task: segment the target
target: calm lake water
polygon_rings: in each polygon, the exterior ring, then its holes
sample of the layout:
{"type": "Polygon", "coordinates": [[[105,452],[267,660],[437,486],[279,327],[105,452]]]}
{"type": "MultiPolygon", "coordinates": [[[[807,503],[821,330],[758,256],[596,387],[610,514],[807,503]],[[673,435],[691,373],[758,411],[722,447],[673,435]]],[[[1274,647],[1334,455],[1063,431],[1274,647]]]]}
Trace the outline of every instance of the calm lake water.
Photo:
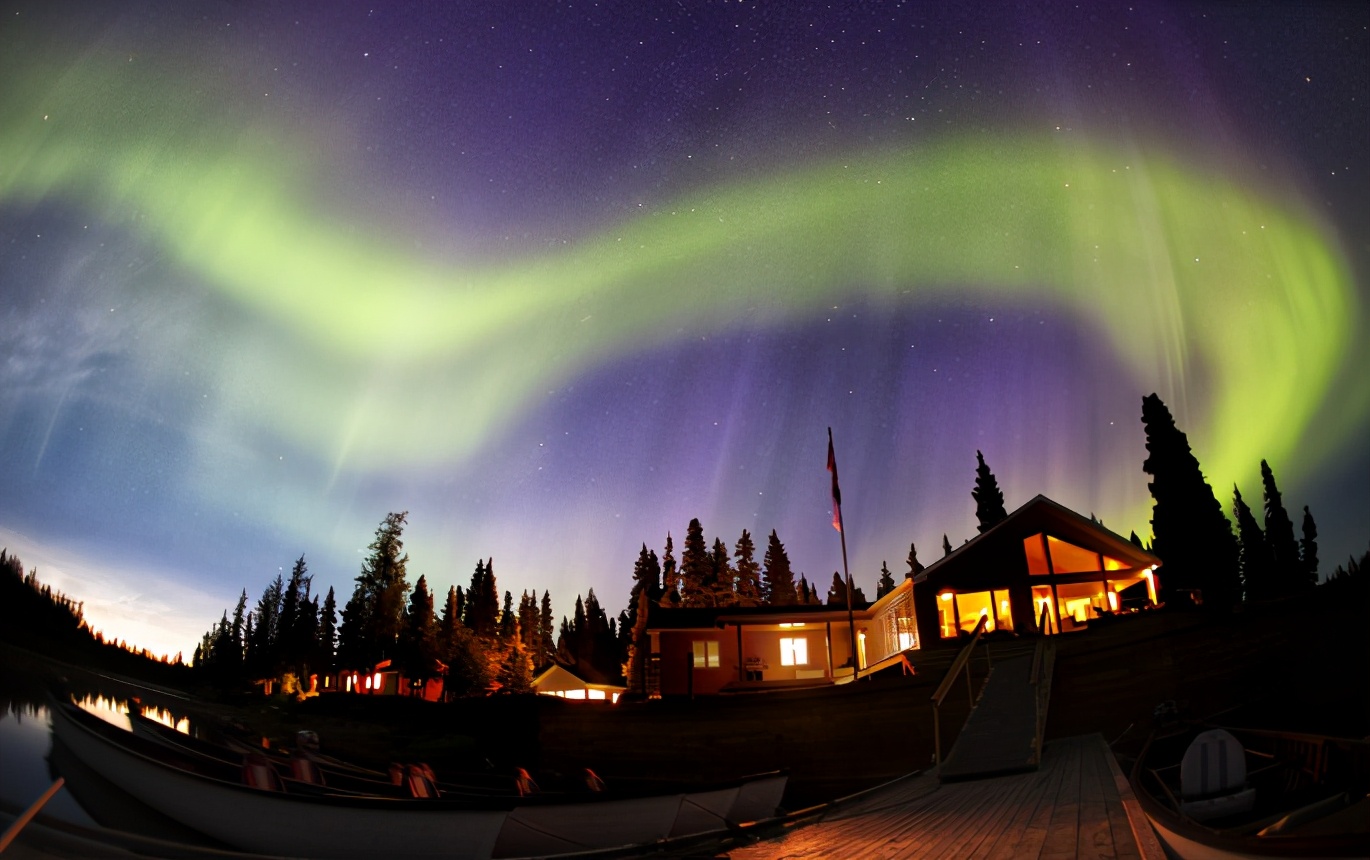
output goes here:
{"type": "MultiPolygon", "coordinates": [[[[67,782],[43,807],[43,814],[86,827],[109,827],[154,837],[196,845],[213,845],[208,840],[136,801],[88,769],[63,745],[54,741],[45,694],[54,679],[37,673],[0,665],[0,769],[0,803],[12,813],[24,810],[45,792],[60,775],[67,782]]],[[[146,708],[124,696],[109,695],[95,687],[78,693],[77,700],[86,708],[117,724],[128,726],[126,714],[130,706],[151,717],[186,730],[188,723],[159,708],[146,708]]]]}

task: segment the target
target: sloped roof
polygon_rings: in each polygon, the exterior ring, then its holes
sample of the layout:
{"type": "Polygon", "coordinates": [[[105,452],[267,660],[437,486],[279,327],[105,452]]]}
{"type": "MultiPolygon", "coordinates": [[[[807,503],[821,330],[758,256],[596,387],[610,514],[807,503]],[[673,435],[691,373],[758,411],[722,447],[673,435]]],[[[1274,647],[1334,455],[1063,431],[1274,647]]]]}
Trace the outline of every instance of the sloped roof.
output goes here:
{"type": "Polygon", "coordinates": [[[570,665],[554,662],[546,667],[535,676],[532,683],[535,688],[547,680],[562,675],[568,675],[573,679],[588,687],[603,688],[615,690],[626,690],[625,685],[606,678],[602,673],[590,666],[570,665]]]}
{"type": "MultiPolygon", "coordinates": [[[[768,605],[745,607],[672,608],[657,605],[649,607],[648,628],[654,630],[706,630],[741,621],[749,623],[782,623],[796,621],[813,621],[830,615],[835,618],[839,615],[845,618],[847,611],[846,604],[801,605],[774,606],[768,605]]],[[[870,604],[858,601],[852,609],[856,612],[863,612],[870,604]]]]}
{"type": "Polygon", "coordinates": [[[927,567],[914,580],[920,583],[937,576],[947,569],[974,563],[975,558],[989,547],[1008,541],[1018,541],[1040,532],[1099,551],[1139,568],[1160,564],[1160,559],[1096,522],[1040,494],[1011,513],[1006,519],[927,567]]]}

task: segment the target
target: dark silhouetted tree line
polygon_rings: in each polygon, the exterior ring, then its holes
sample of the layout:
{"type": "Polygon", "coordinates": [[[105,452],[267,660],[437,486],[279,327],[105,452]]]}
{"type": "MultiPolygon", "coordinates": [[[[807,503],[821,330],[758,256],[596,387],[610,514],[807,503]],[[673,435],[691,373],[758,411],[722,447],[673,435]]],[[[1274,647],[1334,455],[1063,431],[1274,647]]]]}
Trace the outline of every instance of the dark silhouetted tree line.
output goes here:
{"type": "Polygon", "coordinates": [[[89,668],[100,669],[163,684],[180,685],[190,680],[180,653],[171,658],[156,655],[120,640],[106,640],[102,633],[91,629],[84,616],[84,604],[40,581],[36,568],[25,573],[20,558],[0,548],[0,641],[55,659],[89,668]]]}

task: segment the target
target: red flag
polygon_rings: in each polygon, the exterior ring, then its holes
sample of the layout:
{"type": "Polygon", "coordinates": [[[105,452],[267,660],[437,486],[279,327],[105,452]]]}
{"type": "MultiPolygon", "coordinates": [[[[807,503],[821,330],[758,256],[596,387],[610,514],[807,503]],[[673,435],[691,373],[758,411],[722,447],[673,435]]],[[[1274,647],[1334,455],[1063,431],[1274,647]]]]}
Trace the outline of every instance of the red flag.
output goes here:
{"type": "Polygon", "coordinates": [[[829,440],[827,468],[832,474],[831,495],[832,495],[833,517],[832,523],[834,528],[840,532],[842,531],[842,520],[840,508],[841,500],[836,461],[831,429],[829,427],[829,440]]]}

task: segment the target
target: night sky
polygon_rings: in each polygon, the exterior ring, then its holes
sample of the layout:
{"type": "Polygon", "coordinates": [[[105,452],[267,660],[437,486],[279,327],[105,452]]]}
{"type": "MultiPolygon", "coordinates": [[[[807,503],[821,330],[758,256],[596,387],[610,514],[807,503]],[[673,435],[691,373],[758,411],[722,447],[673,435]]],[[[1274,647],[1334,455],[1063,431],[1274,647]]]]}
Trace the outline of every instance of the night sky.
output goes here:
{"type": "Polygon", "coordinates": [[[828,426],[835,435],[853,575],[870,596],[883,560],[899,578],[912,540],[925,564],[974,535],[974,452],[983,450],[1012,510],[1040,492],[1123,533],[1150,534],[1141,398],[1155,390],[1170,407],[1226,509],[1235,483],[1258,502],[1260,459],[1269,459],[1296,524],[1307,504],[1318,522],[1323,574],[1370,542],[1370,60],[1370,5],[1346,4],[1017,4],[585,3],[41,2],[0,4],[0,542],[85,605],[94,626],[156,650],[188,652],[246,586],[251,601],[303,552],[319,593],[333,585],[344,603],[366,547],[387,511],[409,510],[410,575],[442,593],[491,556],[500,590],[549,589],[559,616],[591,586],[611,614],[624,608],[640,544],[657,550],[699,516],[709,542],[778,531],[796,569],[825,588],[842,562],[824,471],[828,426]]]}

